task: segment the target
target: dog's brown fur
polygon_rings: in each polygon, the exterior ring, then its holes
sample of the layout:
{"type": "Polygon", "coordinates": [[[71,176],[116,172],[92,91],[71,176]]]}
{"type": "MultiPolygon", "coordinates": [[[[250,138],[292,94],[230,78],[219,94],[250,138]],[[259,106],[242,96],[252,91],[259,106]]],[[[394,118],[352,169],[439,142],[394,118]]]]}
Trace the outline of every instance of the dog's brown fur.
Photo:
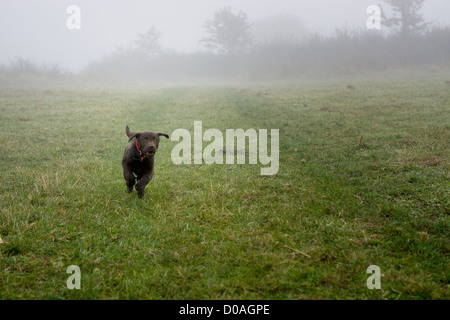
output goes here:
{"type": "Polygon", "coordinates": [[[125,149],[122,161],[123,173],[129,193],[132,192],[134,184],[138,194],[139,198],[143,198],[146,185],[151,181],[154,171],[154,157],[159,145],[159,137],[163,136],[169,139],[169,135],[164,133],[148,131],[142,132],[131,132],[127,124],[126,129],[126,133],[129,138],[129,144],[125,149]],[[143,153],[140,154],[136,147],[136,140],[137,140],[139,149],[143,153]]]}

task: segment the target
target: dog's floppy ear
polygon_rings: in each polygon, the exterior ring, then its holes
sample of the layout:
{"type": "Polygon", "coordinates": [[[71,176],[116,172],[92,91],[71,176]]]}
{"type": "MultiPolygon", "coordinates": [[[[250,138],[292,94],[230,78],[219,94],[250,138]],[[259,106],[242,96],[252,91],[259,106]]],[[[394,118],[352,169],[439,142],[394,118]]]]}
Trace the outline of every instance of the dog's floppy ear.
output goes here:
{"type": "Polygon", "coordinates": [[[158,132],[157,135],[159,136],[163,136],[167,138],[168,139],[169,139],[169,135],[167,134],[158,132]]]}
{"type": "Polygon", "coordinates": [[[137,132],[131,132],[127,124],[126,129],[126,133],[129,138],[129,142],[130,141],[134,138],[139,138],[139,136],[143,133],[137,132]]]}
{"type": "Polygon", "coordinates": [[[137,138],[136,139],[140,137],[142,133],[138,132],[134,133],[130,133],[131,135],[130,137],[129,135],[129,140],[130,142],[133,138],[137,138]]]}

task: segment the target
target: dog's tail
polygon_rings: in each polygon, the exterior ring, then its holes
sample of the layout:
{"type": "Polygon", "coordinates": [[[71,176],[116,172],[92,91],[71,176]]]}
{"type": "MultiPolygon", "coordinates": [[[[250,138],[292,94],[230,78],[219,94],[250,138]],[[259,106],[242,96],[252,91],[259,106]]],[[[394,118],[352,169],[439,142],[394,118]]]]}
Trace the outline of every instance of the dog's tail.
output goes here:
{"type": "Polygon", "coordinates": [[[126,133],[129,138],[131,136],[131,132],[128,125],[126,125],[126,133]]]}

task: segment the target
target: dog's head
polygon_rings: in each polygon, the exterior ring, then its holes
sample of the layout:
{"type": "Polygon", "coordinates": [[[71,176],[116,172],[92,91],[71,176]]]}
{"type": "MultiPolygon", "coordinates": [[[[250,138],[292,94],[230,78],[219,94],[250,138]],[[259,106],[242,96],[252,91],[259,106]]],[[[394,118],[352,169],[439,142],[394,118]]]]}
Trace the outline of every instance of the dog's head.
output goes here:
{"type": "Polygon", "coordinates": [[[128,136],[130,142],[134,137],[137,140],[139,149],[142,153],[142,156],[148,157],[152,157],[156,152],[159,146],[160,136],[165,136],[168,140],[169,135],[164,133],[148,131],[142,132],[131,132],[128,126],[126,128],[127,137],[128,136]]]}

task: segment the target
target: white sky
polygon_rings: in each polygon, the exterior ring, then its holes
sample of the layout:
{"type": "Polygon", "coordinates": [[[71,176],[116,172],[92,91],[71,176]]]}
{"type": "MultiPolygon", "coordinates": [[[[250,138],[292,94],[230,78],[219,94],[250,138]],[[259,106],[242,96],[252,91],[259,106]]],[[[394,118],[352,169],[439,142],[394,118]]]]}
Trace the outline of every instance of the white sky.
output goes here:
{"type": "MultiPolygon", "coordinates": [[[[182,51],[193,51],[202,50],[199,41],[204,35],[203,23],[212,17],[214,12],[225,6],[230,6],[234,12],[241,10],[247,13],[250,22],[272,15],[285,14],[295,15],[301,19],[309,30],[328,33],[339,27],[364,28],[368,17],[366,10],[369,5],[384,3],[380,0],[201,0],[34,0],[0,0],[0,64],[6,64],[16,57],[23,57],[38,63],[55,63],[72,71],[77,71],[86,66],[89,62],[113,51],[119,45],[133,42],[137,35],[144,32],[154,25],[162,32],[161,42],[164,48],[170,48],[182,51]],[[67,30],[66,21],[69,16],[66,12],[67,7],[74,4],[81,8],[81,30],[67,30]]],[[[443,25],[450,25],[450,0],[428,0],[425,4],[422,12],[427,20],[443,25]]]]}

